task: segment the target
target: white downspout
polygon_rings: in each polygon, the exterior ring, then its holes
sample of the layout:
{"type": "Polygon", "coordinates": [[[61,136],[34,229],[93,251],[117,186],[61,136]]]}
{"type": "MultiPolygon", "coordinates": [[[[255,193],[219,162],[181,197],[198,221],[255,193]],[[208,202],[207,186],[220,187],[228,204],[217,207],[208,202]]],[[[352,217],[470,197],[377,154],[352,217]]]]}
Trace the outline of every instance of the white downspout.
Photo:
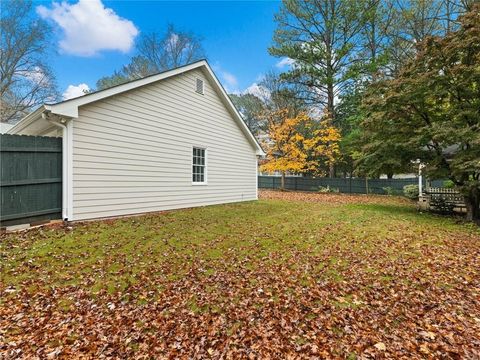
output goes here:
{"type": "Polygon", "coordinates": [[[256,200],[258,200],[258,163],[259,157],[257,156],[255,156],[255,168],[256,184],[256,200]]]}
{"type": "Polygon", "coordinates": [[[65,222],[69,220],[69,194],[68,187],[69,183],[68,160],[69,151],[68,146],[69,140],[69,136],[67,127],[65,123],[59,122],[54,121],[48,118],[48,113],[42,113],[42,117],[47,120],[52,124],[62,129],[62,218],[65,222]]]}
{"type": "Polygon", "coordinates": [[[418,183],[419,193],[419,197],[420,199],[423,195],[423,182],[422,175],[421,166],[419,166],[418,177],[418,183]]]}

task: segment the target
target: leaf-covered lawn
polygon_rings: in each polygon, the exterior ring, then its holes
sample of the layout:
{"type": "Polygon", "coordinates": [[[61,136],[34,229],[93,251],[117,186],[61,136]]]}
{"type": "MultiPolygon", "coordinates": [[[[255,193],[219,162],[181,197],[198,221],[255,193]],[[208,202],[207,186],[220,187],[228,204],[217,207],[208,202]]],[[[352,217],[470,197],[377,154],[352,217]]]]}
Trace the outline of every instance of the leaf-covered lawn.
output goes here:
{"type": "Polygon", "coordinates": [[[414,206],[404,200],[390,197],[268,192],[263,192],[261,201],[183,210],[123,219],[76,224],[71,228],[44,228],[18,234],[3,235],[0,244],[0,358],[69,358],[227,358],[231,359],[338,358],[400,357],[409,358],[475,358],[480,356],[480,231],[473,226],[447,218],[417,213],[414,206]]]}

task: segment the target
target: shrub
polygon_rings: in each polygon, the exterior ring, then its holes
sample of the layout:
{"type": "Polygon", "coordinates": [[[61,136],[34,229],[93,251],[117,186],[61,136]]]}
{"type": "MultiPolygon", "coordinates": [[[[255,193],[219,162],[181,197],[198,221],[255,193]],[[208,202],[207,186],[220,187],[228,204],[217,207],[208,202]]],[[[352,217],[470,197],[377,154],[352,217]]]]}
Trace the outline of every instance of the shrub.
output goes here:
{"type": "Polygon", "coordinates": [[[401,195],[403,191],[392,188],[394,187],[387,186],[389,187],[384,187],[382,188],[385,193],[385,194],[390,195],[401,195]]]}
{"type": "Polygon", "coordinates": [[[320,186],[319,187],[318,191],[322,193],[338,193],[339,191],[339,189],[337,188],[330,188],[328,184],[326,187],[320,186]]]}
{"type": "Polygon", "coordinates": [[[454,182],[451,180],[445,180],[443,183],[443,187],[446,188],[454,188],[455,186],[454,182]]]}
{"type": "Polygon", "coordinates": [[[420,186],[411,184],[412,185],[405,185],[403,188],[403,192],[404,196],[412,200],[417,200],[418,198],[419,191],[419,187],[420,186]]]}

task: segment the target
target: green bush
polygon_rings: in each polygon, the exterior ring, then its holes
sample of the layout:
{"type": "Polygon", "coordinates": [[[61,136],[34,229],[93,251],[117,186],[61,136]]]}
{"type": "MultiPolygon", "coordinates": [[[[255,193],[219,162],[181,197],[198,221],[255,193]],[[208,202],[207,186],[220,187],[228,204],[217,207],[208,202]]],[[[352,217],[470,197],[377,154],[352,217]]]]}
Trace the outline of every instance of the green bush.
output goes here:
{"type": "Polygon", "coordinates": [[[338,193],[339,191],[339,189],[337,188],[330,188],[328,184],[326,187],[320,186],[319,187],[318,191],[321,193],[338,193]]]}
{"type": "Polygon", "coordinates": [[[451,180],[445,180],[443,183],[443,187],[446,188],[454,188],[455,186],[454,182],[451,180]]]}
{"type": "Polygon", "coordinates": [[[419,191],[419,187],[420,186],[411,184],[412,185],[405,185],[403,188],[403,192],[404,196],[412,200],[417,200],[418,198],[419,191]]]}
{"type": "Polygon", "coordinates": [[[401,195],[403,191],[392,188],[394,187],[387,186],[389,187],[384,187],[382,188],[385,193],[385,194],[390,195],[401,195]]]}

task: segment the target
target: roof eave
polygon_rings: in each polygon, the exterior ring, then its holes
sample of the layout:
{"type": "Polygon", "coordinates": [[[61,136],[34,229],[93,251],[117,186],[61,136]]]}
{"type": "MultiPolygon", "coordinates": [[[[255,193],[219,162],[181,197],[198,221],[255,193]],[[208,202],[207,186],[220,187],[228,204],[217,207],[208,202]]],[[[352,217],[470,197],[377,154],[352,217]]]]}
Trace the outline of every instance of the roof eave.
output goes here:
{"type": "Polygon", "coordinates": [[[220,93],[222,94],[225,100],[227,107],[231,109],[233,115],[239,124],[242,129],[244,133],[255,148],[257,156],[264,156],[265,154],[259,143],[246,124],[243,119],[241,115],[234,105],[224,88],[206,61],[205,62],[204,66],[211,79],[212,79],[220,93]]]}
{"type": "Polygon", "coordinates": [[[44,111],[49,111],[53,114],[71,118],[78,118],[78,107],[91,103],[128,91],[198,68],[204,68],[207,75],[213,82],[216,86],[217,90],[223,98],[226,106],[230,109],[233,116],[245,135],[254,147],[256,151],[256,155],[261,156],[265,154],[259,143],[243,120],[243,119],[214,73],[206,60],[202,60],[197,62],[144,78],[136,80],[110,88],[54,104],[46,104],[40,107],[32,113],[28,115],[7,132],[11,134],[17,133],[39,118],[44,111]]]}
{"type": "Polygon", "coordinates": [[[204,66],[208,66],[206,60],[202,60],[197,62],[157,74],[129,82],[89,94],[84,95],[79,97],[54,104],[48,104],[51,108],[52,113],[62,116],[73,118],[78,118],[78,107],[94,102],[141,87],[191,70],[204,66]]]}
{"type": "Polygon", "coordinates": [[[49,105],[42,105],[22,119],[6,132],[6,134],[16,134],[20,132],[24,129],[29,125],[41,118],[41,114],[45,111],[48,110],[49,105]]]}

